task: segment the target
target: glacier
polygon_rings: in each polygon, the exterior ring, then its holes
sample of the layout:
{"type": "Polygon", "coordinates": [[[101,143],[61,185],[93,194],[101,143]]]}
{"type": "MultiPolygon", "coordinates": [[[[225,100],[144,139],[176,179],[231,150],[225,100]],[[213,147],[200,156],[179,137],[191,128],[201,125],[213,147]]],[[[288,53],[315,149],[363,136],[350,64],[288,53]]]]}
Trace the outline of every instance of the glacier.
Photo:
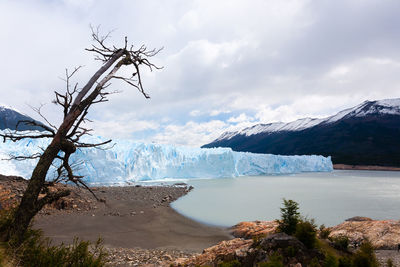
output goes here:
{"type": "MultiPolygon", "coordinates": [[[[169,145],[137,142],[121,139],[112,141],[115,145],[105,150],[93,148],[78,149],[71,157],[71,161],[74,162],[76,174],[85,176],[84,180],[91,185],[122,185],[130,183],[145,181],[156,181],[171,179],[209,178],[222,178],[243,176],[289,174],[303,172],[325,172],[333,170],[331,158],[313,155],[309,156],[285,156],[266,154],[257,154],[245,152],[236,152],[229,148],[197,148],[169,145]]],[[[12,155],[22,155],[27,156],[42,151],[51,139],[25,139],[17,142],[8,141],[0,143],[0,174],[7,175],[16,175],[29,178],[37,160],[26,160],[22,161],[10,160],[3,160],[12,155]]],[[[85,142],[99,142],[104,141],[102,137],[88,137],[85,142]]],[[[55,177],[55,168],[51,167],[47,176],[47,180],[55,177]]]]}

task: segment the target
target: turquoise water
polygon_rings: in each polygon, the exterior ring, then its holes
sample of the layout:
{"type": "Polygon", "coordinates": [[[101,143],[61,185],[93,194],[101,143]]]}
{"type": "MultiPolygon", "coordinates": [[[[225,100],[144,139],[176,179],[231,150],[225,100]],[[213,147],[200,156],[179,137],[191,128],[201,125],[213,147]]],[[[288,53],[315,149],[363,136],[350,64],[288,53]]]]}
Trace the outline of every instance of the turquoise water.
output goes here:
{"type": "Polygon", "coordinates": [[[315,218],[317,223],[329,226],[336,225],[353,216],[365,216],[375,219],[400,219],[400,172],[368,171],[334,171],[329,173],[306,173],[291,175],[243,177],[236,178],[187,180],[188,184],[192,185],[195,189],[185,196],[172,203],[172,207],[180,213],[195,220],[212,225],[225,226],[231,226],[241,221],[256,220],[273,220],[279,218],[283,198],[294,200],[300,204],[300,212],[310,218],[315,218]]]}

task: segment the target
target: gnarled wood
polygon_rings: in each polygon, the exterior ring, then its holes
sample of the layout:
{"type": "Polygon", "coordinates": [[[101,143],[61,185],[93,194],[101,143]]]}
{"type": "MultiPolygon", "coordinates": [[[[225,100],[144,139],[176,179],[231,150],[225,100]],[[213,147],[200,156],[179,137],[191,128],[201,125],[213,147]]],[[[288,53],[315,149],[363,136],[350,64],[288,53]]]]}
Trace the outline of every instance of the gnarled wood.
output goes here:
{"type": "Polygon", "coordinates": [[[64,118],[59,127],[55,127],[46,118],[45,121],[50,125],[44,127],[49,133],[37,135],[33,134],[8,133],[0,135],[4,140],[9,139],[16,141],[26,138],[40,138],[51,137],[52,141],[44,151],[32,173],[28,186],[16,211],[12,226],[6,235],[8,241],[12,240],[17,245],[22,242],[24,234],[33,218],[43,206],[69,194],[68,190],[50,193],[47,189],[46,177],[49,169],[56,159],[62,161],[57,169],[58,177],[53,181],[57,182],[61,180],[73,182],[86,188],[99,200],[85,183],[81,180],[82,176],[78,176],[74,174],[69,162],[70,155],[74,153],[77,147],[97,147],[112,142],[110,140],[97,144],[88,144],[80,142],[80,138],[92,130],[81,127],[87,121],[86,116],[91,105],[106,101],[106,96],[111,93],[105,90],[113,78],[121,79],[138,89],[148,99],[148,95],[144,92],[138,66],[144,65],[150,68],[158,68],[146,59],[157,54],[159,50],[147,51],[144,46],[134,51],[132,45],[130,49],[127,48],[127,41],[125,37],[125,46],[119,49],[107,47],[104,42],[106,38],[99,38],[97,33],[93,33],[94,40],[99,45],[87,50],[100,55],[103,64],[93,75],[82,89],[78,90],[76,85],[70,90],[70,78],[80,67],[76,68],[70,75],[66,70],[66,80],[67,86],[65,94],[55,92],[55,98],[54,103],[62,107],[64,118]],[[117,72],[123,66],[132,66],[132,77],[124,77],[116,76],[117,72]],[[39,194],[45,192],[45,196],[39,199],[39,194]],[[131,78],[138,77],[136,81],[131,78]]]}

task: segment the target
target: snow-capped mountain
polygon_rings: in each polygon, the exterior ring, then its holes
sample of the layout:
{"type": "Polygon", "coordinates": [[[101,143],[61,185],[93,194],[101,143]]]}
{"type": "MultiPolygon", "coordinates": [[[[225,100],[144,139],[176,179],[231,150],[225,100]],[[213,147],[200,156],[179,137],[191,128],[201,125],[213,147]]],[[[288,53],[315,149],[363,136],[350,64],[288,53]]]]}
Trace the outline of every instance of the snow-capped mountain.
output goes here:
{"type": "Polygon", "coordinates": [[[332,155],[333,163],[388,165],[400,166],[400,98],[374,101],[366,101],[352,108],[347,109],[327,118],[305,118],[287,123],[282,122],[265,124],[259,124],[234,132],[223,133],[218,139],[202,147],[230,147],[234,150],[261,153],[270,153],[287,155],[302,154],[311,154],[332,155]],[[363,155],[361,151],[368,154],[363,155]]]}
{"type": "MultiPolygon", "coordinates": [[[[6,129],[15,130],[17,125],[18,121],[30,121],[34,120],[30,117],[22,114],[13,108],[0,105],[0,128],[1,130],[6,129]]],[[[28,125],[21,123],[18,126],[18,130],[37,130],[41,131],[44,130],[40,127],[28,125]]]]}
{"type": "Polygon", "coordinates": [[[389,99],[374,101],[366,101],[352,108],[346,109],[332,116],[325,118],[304,118],[288,123],[280,122],[264,124],[259,124],[249,127],[248,127],[236,132],[226,132],[214,141],[211,143],[224,140],[228,140],[237,135],[242,135],[249,136],[264,133],[273,133],[285,131],[299,131],[316,126],[320,124],[324,124],[333,123],[339,121],[340,119],[352,117],[361,117],[373,114],[383,114],[400,115],[400,97],[395,99],[389,99]]]}
{"type": "Polygon", "coordinates": [[[272,123],[264,124],[259,124],[249,127],[245,128],[242,130],[235,132],[227,132],[223,133],[220,137],[213,142],[230,139],[237,135],[242,135],[249,136],[258,134],[263,133],[271,133],[283,131],[299,131],[308,128],[310,128],[321,123],[324,119],[308,118],[302,118],[304,119],[299,119],[295,121],[287,123],[281,122],[272,123]]]}

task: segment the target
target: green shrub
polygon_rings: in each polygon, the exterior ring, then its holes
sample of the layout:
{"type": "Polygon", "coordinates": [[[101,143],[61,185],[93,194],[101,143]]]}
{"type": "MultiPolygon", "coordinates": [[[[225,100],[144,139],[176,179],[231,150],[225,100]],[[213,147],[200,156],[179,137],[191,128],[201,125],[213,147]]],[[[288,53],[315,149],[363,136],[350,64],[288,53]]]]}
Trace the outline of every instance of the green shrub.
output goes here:
{"type": "Polygon", "coordinates": [[[322,239],[328,239],[329,235],[331,232],[332,231],[328,228],[326,228],[324,224],[322,224],[319,229],[319,237],[322,239]]]}
{"type": "Polygon", "coordinates": [[[309,264],[308,263],[308,267],[321,267],[321,266],[317,258],[313,258],[309,264]]]}
{"type": "Polygon", "coordinates": [[[292,246],[289,246],[285,248],[285,254],[289,257],[295,257],[298,251],[298,249],[292,246]]]}
{"type": "Polygon", "coordinates": [[[90,249],[90,242],[86,241],[81,241],[76,238],[71,246],[67,246],[63,244],[59,246],[52,246],[49,239],[42,237],[41,231],[33,230],[29,230],[28,237],[24,242],[17,250],[17,256],[21,261],[23,266],[67,266],[72,266],[99,267],[105,265],[105,254],[101,245],[102,242],[100,238],[92,248],[92,252],[90,249]]]}
{"type": "Polygon", "coordinates": [[[323,267],[338,267],[339,265],[338,259],[333,255],[331,254],[327,254],[324,261],[323,267]]]}
{"type": "Polygon", "coordinates": [[[344,257],[339,258],[339,263],[338,267],[350,267],[354,266],[352,264],[351,258],[347,256],[342,256],[344,257]]]}
{"type": "Polygon", "coordinates": [[[311,249],[315,247],[317,241],[316,232],[317,234],[316,226],[313,219],[309,220],[306,219],[299,222],[298,223],[296,227],[295,237],[301,241],[307,248],[311,249]]]}
{"type": "Polygon", "coordinates": [[[299,206],[298,208],[298,203],[292,200],[289,200],[283,199],[283,208],[280,208],[281,212],[281,220],[278,220],[278,228],[277,228],[279,232],[283,232],[290,235],[294,234],[296,230],[297,222],[298,224],[300,217],[300,213],[298,212],[299,206]]]}
{"type": "Polygon", "coordinates": [[[278,253],[277,252],[270,255],[270,256],[268,261],[263,263],[258,264],[258,267],[284,267],[283,261],[283,257],[278,253]]]}
{"type": "Polygon", "coordinates": [[[335,248],[342,251],[346,251],[348,250],[349,242],[349,238],[346,236],[340,235],[342,236],[339,236],[331,238],[331,240],[333,243],[334,248],[335,248]]]}
{"type": "MultiPolygon", "coordinates": [[[[7,255],[12,255],[12,260],[19,263],[19,266],[28,267],[39,266],[44,267],[48,266],[71,267],[85,266],[86,267],[99,267],[105,265],[105,259],[106,255],[103,250],[101,238],[92,247],[90,242],[86,241],[81,241],[76,238],[71,246],[67,246],[63,244],[59,246],[52,246],[50,241],[48,238],[44,238],[42,232],[39,230],[33,230],[30,226],[24,236],[22,244],[18,247],[14,247],[12,242],[4,243],[3,246],[7,255]]],[[[12,224],[14,209],[8,210],[0,210],[0,232],[3,236],[12,224]]]]}
{"type": "Polygon", "coordinates": [[[13,217],[16,210],[15,208],[11,208],[9,209],[4,209],[0,210],[0,239],[2,239],[3,240],[6,234],[6,232],[12,225],[13,221],[13,217]]]}
{"type": "Polygon", "coordinates": [[[240,267],[243,265],[237,260],[231,260],[233,261],[225,262],[224,262],[220,264],[218,264],[218,267],[240,267]]]}
{"type": "Polygon", "coordinates": [[[392,259],[390,258],[388,259],[387,259],[386,263],[386,267],[394,267],[394,264],[392,259]]]}
{"type": "Polygon", "coordinates": [[[378,267],[379,265],[375,255],[374,250],[372,244],[368,241],[364,242],[353,256],[352,263],[354,267],[378,267]]]}

